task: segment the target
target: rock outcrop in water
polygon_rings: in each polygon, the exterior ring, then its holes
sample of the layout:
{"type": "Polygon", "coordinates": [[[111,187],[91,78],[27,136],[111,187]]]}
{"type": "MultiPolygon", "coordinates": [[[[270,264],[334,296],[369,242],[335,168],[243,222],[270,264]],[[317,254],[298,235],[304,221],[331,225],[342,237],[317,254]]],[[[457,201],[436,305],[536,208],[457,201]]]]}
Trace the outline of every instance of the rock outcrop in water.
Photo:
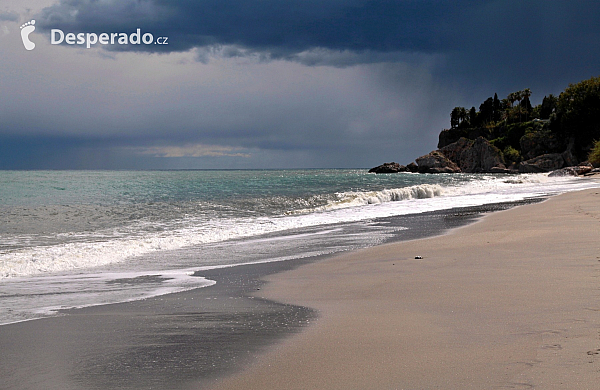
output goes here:
{"type": "Polygon", "coordinates": [[[432,152],[424,156],[417,158],[416,161],[418,168],[418,173],[460,173],[461,170],[456,163],[447,158],[444,154],[439,151],[432,151],[432,152]]]}
{"type": "Polygon", "coordinates": [[[406,166],[408,171],[412,173],[418,173],[418,166],[415,162],[411,162],[406,166]]]}
{"type": "Polygon", "coordinates": [[[583,165],[568,167],[553,171],[548,175],[551,177],[570,176],[574,176],[585,175],[594,171],[596,171],[591,164],[586,164],[588,165],[583,165]]]}
{"type": "Polygon", "coordinates": [[[389,163],[385,163],[379,166],[370,169],[369,172],[370,173],[382,174],[387,173],[393,173],[404,172],[408,171],[407,167],[406,167],[395,162],[391,162],[389,163]]]}

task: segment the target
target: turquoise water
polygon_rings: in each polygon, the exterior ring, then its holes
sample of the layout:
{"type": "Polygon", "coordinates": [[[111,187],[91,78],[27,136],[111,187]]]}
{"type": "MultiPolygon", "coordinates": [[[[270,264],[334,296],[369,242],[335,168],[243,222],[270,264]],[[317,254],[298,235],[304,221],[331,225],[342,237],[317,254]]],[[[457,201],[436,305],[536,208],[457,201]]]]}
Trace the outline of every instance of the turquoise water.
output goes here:
{"type": "MultiPolygon", "coordinates": [[[[469,180],[461,176],[401,175],[369,175],[363,170],[296,170],[292,171],[136,171],[132,172],[112,171],[19,171],[0,172],[0,233],[3,239],[0,248],[25,246],[37,243],[53,244],[50,236],[59,233],[97,233],[104,237],[109,229],[121,229],[123,234],[133,234],[177,227],[184,219],[211,220],[259,216],[272,217],[300,212],[309,212],[348,201],[353,191],[358,194],[425,184],[449,185],[469,180]],[[19,236],[25,241],[19,242],[19,236]]],[[[65,236],[55,237],[58,242],[65,242],[65,236]]]]}
{"type": "Polygon", "coordinates": [[[545,175],[484,175],[452,174],[430,175],[409,174],[375,175],[362,170],[340,170],[190,171],[0,171],[0,309],[7,309],[0,323],[47,315],[57,308],[116,302],[209,285],[211,281],[191,276],[197,269],[248,263],[290,259],[334,253],[378,244],[402,228],[402,215],[461,207],[513,201],[597,186],[595,181],[573,178],[550,178],[545,175]],[[159,282],[122,285],[114,280],[148,280],[147,275],[159,275],[159,282]],[[386,217],[400,218],[394,226],[378,225],[377,220],[386,217]]]}

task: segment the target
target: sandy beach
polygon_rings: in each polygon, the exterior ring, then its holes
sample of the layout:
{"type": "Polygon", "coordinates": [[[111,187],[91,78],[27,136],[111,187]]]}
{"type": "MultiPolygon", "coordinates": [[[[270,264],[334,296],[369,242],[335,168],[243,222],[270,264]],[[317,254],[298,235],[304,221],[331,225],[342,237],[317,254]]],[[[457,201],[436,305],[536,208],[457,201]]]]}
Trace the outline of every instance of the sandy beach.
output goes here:
{"type": "Polygon", "coordinates": [[[600,378],[600,190],[587,190],[558,196],[541,203],[523,206],[485,216],[478,222],[438,237],[390,244],[341,255],[268,277],[269,283],[254,295],[319,310],[319,317],[310,327],[272,348],[244,371],[214,384],[214,389],[586,389],[596,389],[600,378]]]}
{"type": "Polygon", "coordinates": [[[0,389],[88,390],[93,389],[430,389],[595,389],[600,378],[600,228],[600,189],[564,194],[542,202],[490,213],[468,225],[477,215],[511,205],[459,209],[402,219],[405,224],[423,224],[423,230],[409,229],[401,241],[330,257],[304,259],[215,269],[198,273],[217,282],[214,286],[132,302],[67,310],[61,316],[0,326],[0,389]],[[431,238],[411,239],[411,231],[431,238]]]}

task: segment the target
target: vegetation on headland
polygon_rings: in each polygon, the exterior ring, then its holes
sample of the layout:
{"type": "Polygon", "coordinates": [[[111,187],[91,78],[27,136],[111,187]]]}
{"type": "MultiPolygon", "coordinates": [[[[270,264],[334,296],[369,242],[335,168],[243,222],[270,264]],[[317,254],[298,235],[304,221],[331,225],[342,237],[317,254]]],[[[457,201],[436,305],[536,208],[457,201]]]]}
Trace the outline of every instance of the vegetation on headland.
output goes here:
{"type": "Polygon", "coordinates": [[[410,172],[429,173],[535,173],[556,171],[551,175],[582,175],[592,171],[592,164],[600,167],[600,98],[600,77],[594,78],[571,85],[557,96],[551,95],[545,96],[540,105],[532,106],[530,99],[532,93],[530,88],[511,93],[501,101],[496,94],[483,102],[478,108],[454,107],[450,116],[451,127],[442,131],[439,136],[438,149],[418,158],[406,166],[391,162],[373,168],[368,172],[381,173],[410,172]]]}
{"type": "Polygon", "coordinates": [[[588,157],[589,162],[595,165],[600,165],[600,140],[599,140],[595,142],[591,152],[590,153],[588,157]]]}
{"type": "Polygon", "coordinates": [[[454,143],[462,137],[471,140],[483,137],[500,150],[507,165],[517,166],[521,162],[544,154],[569,152],[577,162],[588,160],[593,163],[600,164],[600,144],[594,140],[600,140],[600,77],[593,78],[570,85],[557,97],[551,94],[543,98],[541,104],[533,107],[530,101],[531,89],[526,89],[508,94],[506,98],[500,100],[496,94],[483,102],[478,108],[455,107],[451,113],[451,128],[441,132],[438,148],[454,143]]]}

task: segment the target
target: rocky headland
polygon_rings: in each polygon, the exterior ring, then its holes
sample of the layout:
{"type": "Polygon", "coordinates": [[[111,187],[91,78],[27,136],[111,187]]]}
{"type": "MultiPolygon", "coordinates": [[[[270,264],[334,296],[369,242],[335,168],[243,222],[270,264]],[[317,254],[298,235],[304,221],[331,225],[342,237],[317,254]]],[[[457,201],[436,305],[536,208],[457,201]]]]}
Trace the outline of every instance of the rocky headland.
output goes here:
{"type": "Polygon", "coordinates": [[[451,127],[440,132],[437,149],[405,166],[394,162],[383,164],[368,170],[373,173],[397,173],[401,172],[428,173],[531,173],[551,172],[555,175],[583,175],[599,171],[600,159],[600,76],[571,85],[557,97],[550,95],[545,97],[540,105],[533,107],[528,99],[532,92],[528,89],[509,94],[505,99],[499,100],[496,94],[482,103],[477,111],[474,106],[469,110],[463,107],[453,108],[451,115],[451,127]]]}

